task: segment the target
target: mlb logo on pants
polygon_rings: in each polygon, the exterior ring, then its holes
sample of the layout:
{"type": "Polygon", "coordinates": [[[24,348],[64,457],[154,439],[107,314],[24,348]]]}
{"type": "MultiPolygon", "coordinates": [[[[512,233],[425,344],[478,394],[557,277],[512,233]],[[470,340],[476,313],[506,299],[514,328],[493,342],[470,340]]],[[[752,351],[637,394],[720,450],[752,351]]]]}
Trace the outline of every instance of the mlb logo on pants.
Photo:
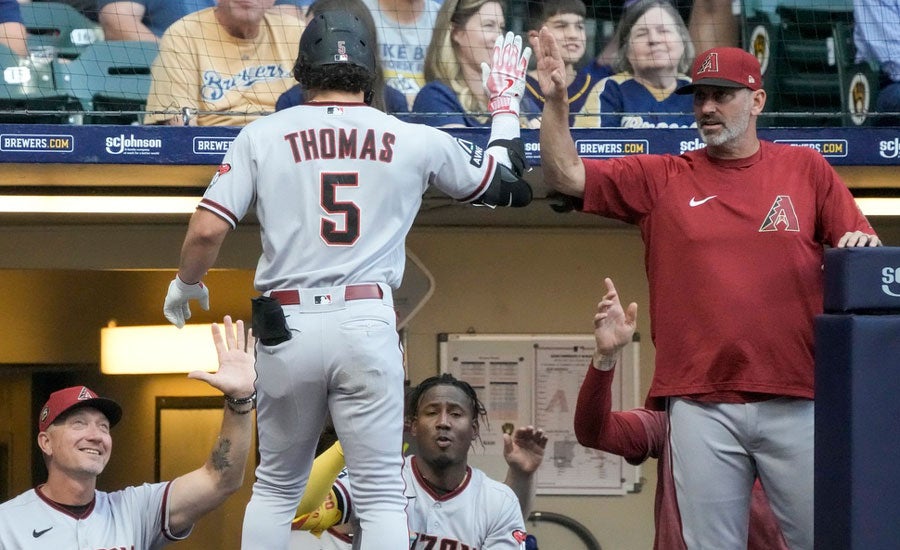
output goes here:
{"type": "Polygon", "coordinates": [[[316,295],[314,298],[316,305],[328,305],[332,304],[332,297],[329,293],[324,295],[316,295]]]}

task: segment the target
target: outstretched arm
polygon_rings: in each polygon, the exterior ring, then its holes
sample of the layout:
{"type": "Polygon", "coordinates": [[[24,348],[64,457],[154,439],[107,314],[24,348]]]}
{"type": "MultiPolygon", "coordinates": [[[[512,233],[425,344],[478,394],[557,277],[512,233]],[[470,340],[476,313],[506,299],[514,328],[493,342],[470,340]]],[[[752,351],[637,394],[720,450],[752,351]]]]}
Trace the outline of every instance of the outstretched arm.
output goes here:
{"type": "Polygon", "coordinates": [[[518,498],[523,518],[527,518],[531,511],[535,490],[534,475],[543,461],[544,453],[548,440],[543,431],[532,426],[517,427],[512,434],[503,433],[504,447],[504,457],[508,465],[508,472],[504,483],[512,489],[518,498]]]}
{"type": "Polygon", "coordinates": [[[146,11],[146,6],[140,2],[118,1],[107,4],[101,8],[98,17],[104,31],[105,39],[109,41],[120,40],[158,42],[158,38],[142,21],[146,11]]]}
{"type": "Polygon", "coordinates": [[[18,21],[7,21],[0,24],[0,43],[6,46],[19,57],[24,58],[28,56],[27,36],[27,32],[24,24],[18,21]]]}
{"type": "Polygon", "coordinates": [[[174,533],[182,533],[204,515],[216,508],[240,488],[251,444],[253,429],[252,411],[254,407],[256,374],[254,360],[255,339],[251,333],[245,337],[243,321],[239,320],[233,325],[230,317],[225,316],[223,330],[216,324],[212,324],[212,332],[220,366],[215,374],[194,370],[187,377],[204,381],[222,392],[226,397],[222,425],[215,445],[205,464],[199,468],[175,479],[169,491],[169,530],[174,533]]]}
{"type": "Polygon", "coordinates": [[[619,455],[635,463],[659,454],[658,443],[664,439],[658,432],[665,433],[664,413],[641,410],[612,412],[612,385],[615,365],[621,359],[622,349],[631,339],[635,330],[637,306],[634,302],[624,310],[612,281],[608,277],[605,281],[607,292],[598,305],[593,322],[596,347],[593,359],[579,391],[574,422],[576,437],[583,446],[619,455]]]}
{"type": "Polygon", "coordinates": [[[497,36],[492,53],[491,64],[481,63],[483,87],[489,99],[488,106],[492,120],[487,152],[498,164],[489,185],[475,203],[490,206],[503,206],[524,207],[531,202],[533,193],[530,185],[522,178],[527,166],[523,144],[520,137],[519,118],[520,103],[524,95],[527,68],[531,54],[530,48],[523,47],[522,38],[509,31],[505,36],[497,36]]]}
{"type": "Polygon", "coordinates": [[[218,215],[204,208],[198,208],[191,217],[181,253],[181,261],[178,275],[185,283],[194,283],[200,280],[213,265],[217,257],[224,240],[231,228],[230,224],[218,215]]]}
{"type": "Polygon", "coordinates": [[[200,281],[215,262],[224,240],[231,228],[230,224],[219,216],[204,208],[197,208],[191,218],[181,252],[181,260],[178,274],[170,283],[164,305],[164,314],[167,320],[181,329],[191,316],[189,302],[193,299],[198,300],[202,309],[209,310],[209,289],[200,281]]]}
{"type": "Polygon", "coordinates": [[[540,130],[541,162],[544,181],[554,189],[568,195],[580,198],[584,196],[585,176],[584,166],[577,153],[569,128],[569,109],[567,92],[565,64],[562,59],[559,46],[549,29],[543,27],[537,36],[530,39],[536,62],[538,81],[545,99],[540,130]]]}
{"type": "Polygon", "coordinates": [[[502,163],[512,169],[512,164],[506,159],[502,149],[491,148],[490,144],[498,140],[511,140],[520,138],[519,117],[521,101],[524,96],[527,69],[531,55],[531,48],[523,47],[522,38],[509,31],[504,35],[498,36],[492,51],[491,64],[481,63],[483,88],[489,99],[488,108],[492,119],[488,153],[493,154],[502,163]]]}
{"type": "Polygon", "coordinates": [[[593,323],[596,346],[593,361],[593,366],[601,370],[611,370],[621,357],[622,348],[630,342],[636,327],[637,303],[630,303],[626,311],[621,305],[618,293],[611,278],[604,278],[607,292],[598,304],[593,323]]]}

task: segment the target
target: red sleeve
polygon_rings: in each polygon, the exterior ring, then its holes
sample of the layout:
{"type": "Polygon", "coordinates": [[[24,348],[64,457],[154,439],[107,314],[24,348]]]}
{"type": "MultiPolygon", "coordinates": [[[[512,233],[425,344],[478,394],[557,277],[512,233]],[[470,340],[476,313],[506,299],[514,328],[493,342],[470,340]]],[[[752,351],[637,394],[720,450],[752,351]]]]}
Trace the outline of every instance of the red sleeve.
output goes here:
{"type": "Polygon", "coordinates": [[[642,409],[627,411],[611,411],[611,386],[615,370],[602,371],[590,366],[580,389],[575,412],[574,426],[577,439],[581,445],[621,456],[633,464],[641,463],[648,458],[659,456],[666,434],[649,433],[648,428],[657,426],[664,427],[663,422],[647,423],[641,420],[642,409]]]}
{"type": "Polygon", "coordinates": [[[688,160],[670,155],[636,155],[634,156],[602,160],[594,159],[583,159],[585,174],[585,183],[583,211],[623,221],[628,223],[637,224],[651,212],[658,198],[671,176],[685,169],[688,165],[688,160]]]}
{"type": "Polygon", "coordinates": [[[860,210],[849,189],[831,165],[819,153],[811,152],[813,161],[818,174],[815,180],[824,187],[824,192],[818,194],[818,207],[820,211],[819,219],[821,224],[817,229],[817,240],[834,247],[846,232],[861,231],[868,234],[877,234],[860,210]]]}

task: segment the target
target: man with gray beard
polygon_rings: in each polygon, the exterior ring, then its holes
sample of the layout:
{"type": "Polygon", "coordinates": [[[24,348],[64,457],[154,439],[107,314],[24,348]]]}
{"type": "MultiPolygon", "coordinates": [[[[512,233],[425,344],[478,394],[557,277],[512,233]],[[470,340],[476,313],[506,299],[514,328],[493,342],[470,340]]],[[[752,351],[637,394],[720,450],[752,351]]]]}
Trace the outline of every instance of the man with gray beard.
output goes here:
{"type": "Polygon", "coordinates": [[[569,129],[564,67],[556,42],[546,28],[532,42],[545,104],[540,135],[544,180],[556,190],[582,201],[581,210],[638,225],[645,243],[653,342],[656,350],[656,367],[646,407],[669,412],[672,465],[686,548],[747,549],[749,506],[754,477],[761,478],[789,548],[813,549],[813,472],[814,400],[813,317],[822,312],[823,278],[821,269],[824,247],[879,246],[881,241],[857,207],[847,187],[823,157],[813,150],[758,140],[756,124],[766,99],[757,58],[737,48],[714,48],[698,55],[691,70],[692,83],[675,92],[692,95],[698,130],[707,147],[679,155],[642,155],[606,160],[579,159],[569,129]]]}

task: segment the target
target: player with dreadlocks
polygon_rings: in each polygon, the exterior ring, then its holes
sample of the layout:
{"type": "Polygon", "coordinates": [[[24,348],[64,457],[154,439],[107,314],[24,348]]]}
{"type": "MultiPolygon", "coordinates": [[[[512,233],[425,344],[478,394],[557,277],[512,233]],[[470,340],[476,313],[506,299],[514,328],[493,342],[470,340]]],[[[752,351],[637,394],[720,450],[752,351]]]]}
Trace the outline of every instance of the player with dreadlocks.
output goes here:
{"type": "MultiPolygon", "coordinates": [[[[440,548],[475,548],[493,550],[524,548],[525,535],[523,517],[530,507],[534,473],[540,465],[547,440],[542,431],[531,426],[523,426],[504,436],[504,456],[509,466],[505,484],[492,480],[481,470],[468,465],[468,450],[479,437],[481,426],[487,423],[486,409],[470,384],[447,373],[426,379],[408,393],[406,419],[414,455],[406,457],[403,469],[410,527],[414,537],[413,549],[440,548]]],[[[321,531],[337,522],[352,521],[354,500],[346,482],[353,476],[345,473],[334,484],[330,503],[309,516],[298,518],[297,528],[321,531]]],[[[311,477],[317,479],[318,460],[311,477]]]]}

